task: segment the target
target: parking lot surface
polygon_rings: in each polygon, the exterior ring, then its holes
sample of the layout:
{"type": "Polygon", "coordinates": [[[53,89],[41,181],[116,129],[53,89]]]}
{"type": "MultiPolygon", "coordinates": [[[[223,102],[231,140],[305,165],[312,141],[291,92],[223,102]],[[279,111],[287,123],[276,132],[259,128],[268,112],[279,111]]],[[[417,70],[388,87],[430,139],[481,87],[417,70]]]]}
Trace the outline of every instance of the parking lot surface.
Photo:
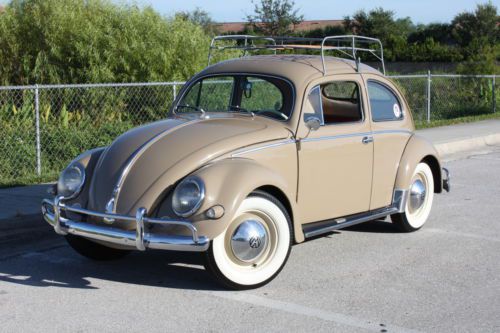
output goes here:
{"type": "Polygon", "coordinates": [[[241,292],[221,290],[205,272],[197,255],[156,252],[135,253],[115,262],[92,262],[74,253],[60,237],[48,232],[37,240],[15,244],[10,242],[0,250],[0,315],[1,331],[48,331],[53,332],[86,331],[174,331],[287,332],[291,331],[318,332],[328,331],[355,332],[499,332],[500,327],[500,150],[446,162],[452,174],[452,192],[436,196],[430,219],[421,231],[409,234],[399,233],[386,221],[369,222],[294,246],[288,263],[279,276],[268,285],[259,289],[241,292]]]}

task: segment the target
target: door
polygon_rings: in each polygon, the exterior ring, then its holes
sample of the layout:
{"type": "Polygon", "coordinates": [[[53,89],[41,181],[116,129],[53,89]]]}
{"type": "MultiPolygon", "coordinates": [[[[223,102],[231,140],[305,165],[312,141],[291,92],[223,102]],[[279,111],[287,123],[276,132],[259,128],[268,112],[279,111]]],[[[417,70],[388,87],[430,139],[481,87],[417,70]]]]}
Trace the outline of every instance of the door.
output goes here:
{"type": "Polygon", "coordinates": [[[348,75],[345,80],[324,81],[310,89],[307,99],[304,104],[303,114],[297,137],[301,138],[298,150],[299,162],[298,201],[301,213],[301,219],[302,223],[314,222],[368,211],[370,206],[372,179],[373,149],[370,122],[366,112],[366,99],[362,98],[363,84],[359,75],[348,75]],[[322,125],[315,131],[309,131],[304,123],[311,117],[317,117],[322,125]]]}
{"type": "Polygon", "coordinates": [[[391,83],[379,77],[370,75],[366,75],[366,85],[372,123],[371,125],[374,141],[374,154],[372,195],[370,210],[389,206],[392,202],[395,182],[400,160],[408,141],[412,134],[412,126],[405,102],[391,83]]]}

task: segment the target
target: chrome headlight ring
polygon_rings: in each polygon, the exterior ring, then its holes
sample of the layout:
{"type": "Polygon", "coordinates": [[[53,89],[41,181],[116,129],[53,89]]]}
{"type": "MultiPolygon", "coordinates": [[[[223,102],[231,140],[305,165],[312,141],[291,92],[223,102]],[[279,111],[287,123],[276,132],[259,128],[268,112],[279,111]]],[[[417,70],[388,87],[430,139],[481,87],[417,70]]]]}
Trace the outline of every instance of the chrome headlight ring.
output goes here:
{"type": "Polygon", "coordinates": [[[205,196],[205,185],[202,179],[196,176],[189,176],[180,183],[175,189],[173,193],[172,200],[172,209],[176,215],[183,217],[188,217],[194,214],[201,206],[204,200],[205,196]]]}
{"type": "Polygon", "coordinates": [[[85,172],[85,168],[80,163],[76,162],[71,164],[65,169],[64,169],[59,178],[57,186],[57,193],[62,196],[66,200],[74,198],[80,193],[85,183],[86,176],[85,172]]]}

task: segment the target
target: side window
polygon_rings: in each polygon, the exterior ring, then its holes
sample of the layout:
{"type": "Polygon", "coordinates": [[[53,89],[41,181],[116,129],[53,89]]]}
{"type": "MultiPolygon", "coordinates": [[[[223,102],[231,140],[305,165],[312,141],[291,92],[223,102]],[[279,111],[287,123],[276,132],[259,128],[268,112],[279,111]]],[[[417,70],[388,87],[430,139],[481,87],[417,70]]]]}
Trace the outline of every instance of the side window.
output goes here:
{"type": "Polygon", "coordinates": [[[354,122],[358,122],[363,120],[360,100],[359,87],[357,83],[352,81],[333,81],[321,85],[321,100],[324,122],[326,124],[337,124],[354,122]]]}
{"type": "Polygon", "coordinates": [[[321,98],[321,89],[319,85],[313,88],[310,92],[308,96],[308,101],[311,107],[309,112],[305,112],[304,115],[304,122],[308,122],[306,121],[311,117],[315,117],[319,119],[322,126],[324,124],[322,107],[321,98]]]}
{"type": "Polygon", "coordinates": [[[241,81],[243,94],[241,102],[241,107],[251,111],[277,111],[281,112],[283,107],[283,95],[279,88],[274,84],[263,79],[252,78],[248,78],[241,81]]]}
{"type": "Polygon", "coordinates": [[[369,100],[371,108],[372,117],[373,121],[388,121],[399,120],[403,119],[403,112],[401,106],[401,104],[395,94],[388,88],[384,85],[380,83],[373,81],[369,80],[367,85],[368,89],[369,100]]]}

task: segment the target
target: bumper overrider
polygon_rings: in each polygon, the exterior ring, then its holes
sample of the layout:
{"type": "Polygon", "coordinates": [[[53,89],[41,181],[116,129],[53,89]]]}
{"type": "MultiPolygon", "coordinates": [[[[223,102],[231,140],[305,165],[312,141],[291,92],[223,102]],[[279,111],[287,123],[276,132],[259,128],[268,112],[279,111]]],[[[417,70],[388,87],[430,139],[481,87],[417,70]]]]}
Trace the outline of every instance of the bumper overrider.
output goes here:
{"type": "Polygon", "coordinates": [[[139,208],[134,217],[124,215],[95,212],[77,207],[64,205],[63,197],[57,197],[52,200],[45,199],[42,203],[42,213],[45,220],[54,228],[55,232],[61,235],[65,235],[70,234],[83,237],[92,240],[96,240],[133,248],[142,251],[148,248],[152,249],[156,249],[180,251],[202,252],[207,250],[209,246],[209,239],[204,236],[199,236],[196,228],[191,222],[169,219],[147,217],[147,212],[145,208],[139,208]],[[136,226],[136,231],[124,230],[110,226],[90,224],[85,222],[75,221],[62,216],[62,212],[70,212],[86,216],[91,216],[105,219],[129,221],[135,222],[136,226]],[[145,227],[149,224],[157,224],[167,226],[182,226],[190,230],[192,236],[170,235],[162,235],[147,232],[145,227]]]}

